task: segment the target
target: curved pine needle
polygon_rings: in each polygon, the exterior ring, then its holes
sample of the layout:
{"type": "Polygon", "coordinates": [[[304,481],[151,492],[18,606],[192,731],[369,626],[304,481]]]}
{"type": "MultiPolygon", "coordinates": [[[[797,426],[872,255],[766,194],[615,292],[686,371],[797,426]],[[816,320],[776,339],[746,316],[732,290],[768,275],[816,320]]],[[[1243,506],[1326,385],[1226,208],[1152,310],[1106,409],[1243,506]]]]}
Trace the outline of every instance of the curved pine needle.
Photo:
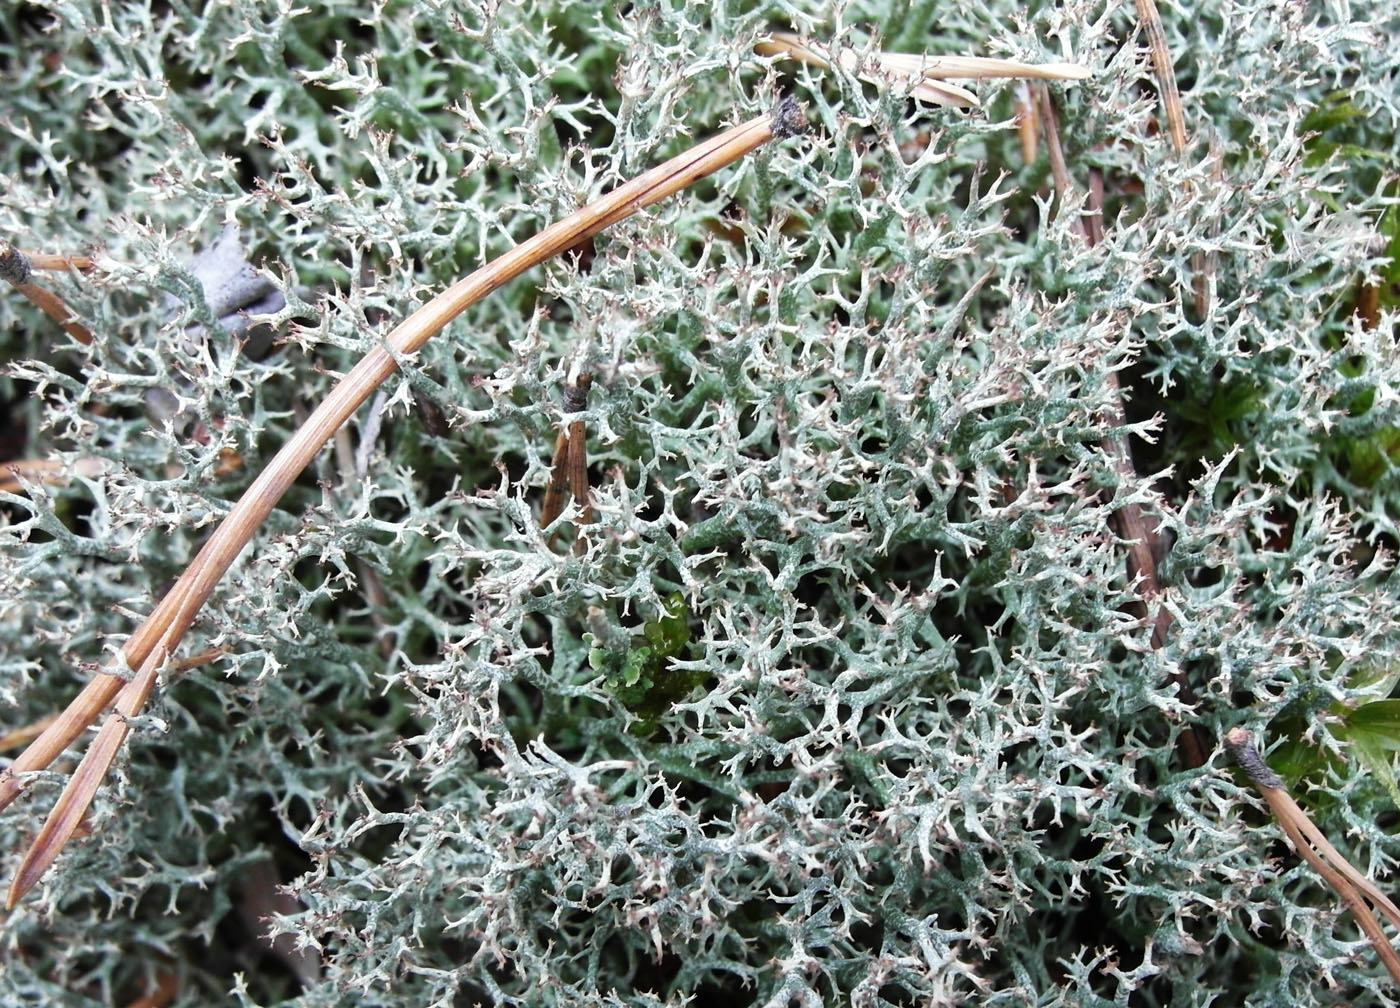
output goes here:
{"type": "Polygon", "coordinates": [[[115,707],[27,853],[7,897],[11,908],[37,883],[76,829],[129,730],[127,720],[141,710],[165,657],[177,646],[211,592],[286,490],[341,426],[397,368],[397,358],[415,352],[454,318],[522,273],[741,158],[771,140],[801,133],[806,125],[798,103],[788,97],[769,114],[730,129],[626,183],[544,230],[447,288],[390,332],[383,346],[371,350],[340,381],[235,504],[173,588],[129,638],[119,661],[139,671],[128,682],[111,670],[99,673],[49,728],[0,776],[0,809],[23,789],[21,773],[45,768],[115,700],[115,707]]]}

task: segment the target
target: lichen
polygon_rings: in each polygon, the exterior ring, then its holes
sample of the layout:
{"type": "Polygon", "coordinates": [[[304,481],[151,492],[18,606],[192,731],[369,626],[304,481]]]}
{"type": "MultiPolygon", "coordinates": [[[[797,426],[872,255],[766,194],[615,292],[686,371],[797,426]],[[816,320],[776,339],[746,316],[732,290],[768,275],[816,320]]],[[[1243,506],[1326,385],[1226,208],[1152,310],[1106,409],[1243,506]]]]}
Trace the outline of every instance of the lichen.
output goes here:
{"type": "MultiPolygon", "coordinates": [[[[22,249],[95,255],[93,272],[46,277],[96,338],[84,347],[17,296],[0,299],[7,456],[73,462],[72,478],[0,495],[0,719],[16,728],[61,708],[121,641],[333,380],[426,297],[604,190],[791,92],[806,104],[811,134],[779,143],[495,293],[427,344],[288,494],[203,611],[180,656],[219,648],[217,659],[166,678],[76,841],[0,933],[0,1003],[129,1004],[174,973],[180,1004],[418,1005],[1394,1005],[1385,976],[1325,888],[1292,858],[1227,760],[1187,770],[1173,745],[1182,725],[1314,750],[1302,797],[1323,830],[1383,886],[1400,853],[1391,796],[1349,748],[1345,713],[1385,699],[1360,683],[1396,662],[1399,364],[1393,293],[1370,326],[1351,311],[1362,279],[1384,280],[1395,167],[1354,151],[1391,151],[1400,113],[1394,78],[1395,4],[1210,0],[1161,10],[1191,133],[1184,156],[1166,138],[1133,6],[1067,3],[501,4],[252,0],[204,5],[59,1],[0,5],[0,235],[22,249]],[[921,108],[898,85],[756,57],[753,43],[775,25],[842,47],[1086,62],[1090,79],[1052,88],[1072,191],[1058,195],[1047,153],[1022,159],[1013,83],[975,82],[977,112],[921,108]],[[565,384],[582,364],[595,376],[585,415],[593,519],[563,548],[538,527],[565,384]],[[231,227],[284,306],[261,319],[280,340],[257,356],[199,300],[198,257],[231,227]],[[1170,629],[1159,647],[1115,522],[1129,505],[1147,514],[1170,629]],[[1103,241],[1082,237],[1092,175],[1104,180],[1103,241]],[[310,955],[274,954],[254,933],[268,924],[310,955]],[[147,411],[150,389],[178,397],[178,425],[147,411]],[[1126,436],[1137,466],[1125,472],[1104,446],[1126,436]],[[1205,314],[1193,289],[1207,267],[1205,314]]],[[[49,771],[0,817],[0,865],[8,879],[65,777],[49,771]]]]}

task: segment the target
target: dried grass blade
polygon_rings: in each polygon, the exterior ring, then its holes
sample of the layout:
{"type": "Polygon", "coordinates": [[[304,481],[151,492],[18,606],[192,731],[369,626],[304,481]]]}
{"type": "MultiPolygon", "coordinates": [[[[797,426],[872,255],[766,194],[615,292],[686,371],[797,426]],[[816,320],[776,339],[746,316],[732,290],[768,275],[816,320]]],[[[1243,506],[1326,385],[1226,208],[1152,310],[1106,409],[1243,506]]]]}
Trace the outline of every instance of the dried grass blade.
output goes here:
{"type": "Polygon", "coordinates": [[[1154,70],[1156,74],[1169,134],[1178,154],[1185,153],[1187,137],[1180,95],[1161,19],[1154,0],[1135,0],[1140,22],[1146,34],[1154,70]]]}
{"type": "MultiPolygon", "coordinates": [[[[861,55],[851,48],[843,48],[833,55],[841,68],[871,82],[878,82],[876,71],[904,79],[913,87],[913,97],[946,107],[977,107],[980,103],[972,91],[944,82],[950,79],[986,79],[990,78],[1080,80],[1089,76],[1089,69],[1079,64],[1062,62],[1035,65],[1012,60],[971,56],[938,56],[881,51],[870,54],[869,60],[862,64],[861,55]]],[[[787,57],[823,69],[831,69],[833,62],[794,33],[775,32],[755,46],[755,52],[761,55],[787,57]]]]}
{"type": "Polygon", "coordinates": [[[124,679],[104,672],[88,682],[80,693],[10,765],[0,772],[0,810],[8,806],[24,788],[20,774],[45,769],[104,712],[108,709],[124,684],[124,679]]]}

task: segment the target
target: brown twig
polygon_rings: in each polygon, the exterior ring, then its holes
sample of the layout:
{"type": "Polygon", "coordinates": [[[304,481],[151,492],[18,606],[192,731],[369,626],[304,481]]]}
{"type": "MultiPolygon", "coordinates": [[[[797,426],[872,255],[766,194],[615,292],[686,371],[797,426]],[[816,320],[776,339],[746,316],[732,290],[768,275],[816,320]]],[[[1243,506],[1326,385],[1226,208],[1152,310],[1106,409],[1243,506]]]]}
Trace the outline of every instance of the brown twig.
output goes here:
{"type": "MultiPolygon", "coordinates": [[[[1114,514],[1114,521],[1119,535],[1127,545],[1129,574],[1134,580],[1144,615],[1152,619],[1151,647],[1158,650],[1165,644],[1171,625],[1171,616],[1159,599],[1161,592],[1154,555],[1158,534],[1148,527],[1138,504],[1128,501],[1114,514]]],[[[1059,136],[1058,121],[1048,89],[1041,85],[1040,92],[1044,136],[1052,170],[1062,206],[1070,189],[1069,175],[1059,136]]],[[[1101,179],[1091,173],[1087,216],[1076,221],[1077,229],[1091,246],[1103,239],[1101,179]]],[[[1126,483],[1137,478],[1127,434],[1119,433],[1102,441],[1102,447],[1120,480],[1126,483]]],[[[1193,769],[1203,766],[1207,759],[1207,748],[1197,726],[1188,723],[1177,737],[1177,750],[1183,765],[1193,769]]],[[[1120,432],[1127,428],[1121,388],[1116,371],[1107,375],[1111,405],[1110,424],[1120,432]]],[[[1194,691],[1183,673],[1176,671],[1171,676],[1179,701],[1194,708],[1196,702],[1194,691]]]]}
{"type": "Polygon", "coordinates": [[[1187,134],[1180,96],[1162,22],[1154,0],[1135,0],[1140,23],[1146,35],[1170,136],[1177,154],[1185,153],[1187,142],[1187,134]]]}
{"type": "MultiPolygon", "coordinates": [[[[1127,502],[1114,517],[1120,535],[1128,545],[1130,574],[1135,578],[1145,614],[1153,620],[1152,647],[1157,650],[1164,645],[1171,626],[1170,613],[1157,601],[1161,593],[1154,558],[1156,532],[1148,528],[1138,504],[1127,502]]],[[[1184,118],[1159,15],[1152,0],[1138,0],[1139,14],[1149,38],[1172,139],[1179,154],[1184,153],[1186,145],[1184,118]]],[[[1060,138],[1057,115],[1048,87],[1037,84],[1044,136],[1053,177],[1063,206],[1072,188],[1060,138]]],[[[1088,205],[1089,214],[1072,222],[1076,231],[1084,235],[1090,245],[1097,244],[1103,236],[1101,176],[1091,173],[1088,205]]],[[[1198,726],[1188,724],[1176,739],[1181,762],[1190,769],[1205,765],[1208,750],[1198,726]]],[[[1137,478],[1127,437],[1121,434],[1105,440],[1103,447],[1121,480],[1137,478]]],[[[1206,309],[1206,269],[1204,257],[1193,256],[1194,292],[1197,310],[1204,316],[1206,309]]],[[[1127,426],[1117,374],[1108,375],[1113,401],[1112,424],[1120,430],[1127,426]]],[[[1178,671],[1171,678],[1182,704],[1195,706],[1195,693],[1184,674],[1178,671]]]]}
{"type": "MultiPolygon", "coordinates": [[[[29,724],[0,735],[0,752],[16,749],[29,744],[57,721],[59,715],[49,715],[29,724]]],[[[172,663],[169,668],[169,673],[174,675],[213,661],[227,653],[227,648],[218,647],[207,650],[172,663]]]]}
{"type": "Polygon", "coordinates": [[[66,485],[75,477],[97,478],[106,469],[105,460],[85,456],[70,463],[47,459],[21,459],[0,464],[0,491],[14,493],[24,492],[24,483],[38,483],[52,485],[66,485]]]}
{"type": "Polygon", "coordinates": [[[1395,982],[1400,985],[1400,957],[1375,918],[1376,912],[1400,928],[1400,909],[1372,882],[1353,867],[1331,844],[1284,788],[1284,783],[1265,763],[1245,729],[1237,727],[1225,734],[1225,745],[1234,761],[1244,770],[1267,803],[1295,849],[1307,862],[1336,892],[1351,912],[1395,982]]]}
{"type": "Polygon", "coordinates": [[[30,268],[37,271],[66,272],[73,271],[86,272],[94,268],[94,260],[87,256],[70,256],[39,253],[26,250],[18,250],[28,261],[30,268]]]}
{"type": "MultiPolygon", "coordinates": [[[[1042,84],[1035,87],[1038,98],[1043,133],[1052,174],[1059,197],[1058,204],[1062,208],[1072,193],[1072,186],[1060,139],[1057,113],[1049,89],[1042,84]]],[[[1085,234],[1082,220],[1076,219],[1072,225],[1075,232],[1081,235],[1085,234]]]]}
{"type": "Polygon", "coordinates": [[[1036,113],[1035,86],[1028,81],[1021,81],[1016,85],[1015,116],[1023,161],[1028,165],[1033,164],[1038,156],[1039,132],[1039,117],[1036,113]]]}
{"type": "MultiPolygon", "coordinates": [[[[377,573],[361,556],[354,556],[353,562],[369,620],[373,623],[379,654],[386,659],[392,656],[396,640],[394,631],[385,624],[384,614],[387,609],[387,597],[377,573]]],[[[352,445],[348,429],[342,426],[333,437],[334,453],[342,488],[353,488],[363,482],[357,459],[358,455],[352,445]]],[[[371,421],[361,432],[362,446],[366,451],[379,432],[386,397],[381,390],[370,407],[371,421]]]]}
{"type": "Polygon", "coordinates": [[[1089,176],[1087,199],[1088,214],[1085,220],[1086,239],[1091,247],[1098,245],[1104,238],[1103,214],[1104,210],[1104,187],[1102,170],[1092,167],[1088,172],[1089,176]]]}
{"type": "Polygon", "coordinates": [[[283,888],[271,858],[250,863],[236,880],[242,898],[239,910],[245,926],[261,946],[278,958],[298,979],[304,988],[313,988],[323,979],[320,953],[313,947],[300,948],[297,936],[287,933],[271,934],[269,922],[278,915],[292,916],[306,908],[283,888]]]}
{"type": "Polygon", "coordinates": [[[13,800],[23,787],[21,774],[46,767],[115,700],[115,705],[23,861],[8,894],[7,905],[12,908],[47,870],[79,823],[128,731],[128,719],[140,711],[160,669],[226,571],[288,488],[343,423],[396,370],[398,359],[414,352],[456,316],[525,271],[743,157],[774,138],[798,134],[806,128],[799,106],[789,97],[770,114],[731,129],[654,168],[558,222],[448,288],[404,321],[347,373],[233,507],[177,583],[127,641],[119,660],[92,679],[54,724],[0,775],[0,809],[13,800]],[[129,679],[123,674],[134,667],[137,673],[129,679]]]}
{"type": "Polygon", "coordinates": [[[150,993],[129,1003],[125,1008],[163,1008],[171,1002],[179,991],[178,978],[174,972],[167,971],[158,974],[156,989],[150,993]]]}
{"type": "Polygon", "coordinates": [[[57,719],[57,715],[49,715],[22,727],[11,730],[0,736],[0,752],[16,749],[28,744],[38,737],[57,719]]]}
{"type": "MultiPolygon", "coordinates": [[[[1187,147],[1187,136],[1181,100],[1162,22],[1154,0],[1136,0],[1139,20],[1146,34],[1170,137],[1178,156],[1184,157],[1187,147]]],[[[1141,592],[1146,606],[1161,592],[1156,577],[1151,544],[1138,507],[1130,503],[1120,513],[1120,535],[1136,544],[1133,555],[1133,565],[1140,578],[1141,592]]],[[[1178,750],[1184,763],[1191,768],[1204,766],[1208,750],[1198,728],[1189,724],[1178,738],[1178,750]]],[[[1192,256],[1193,302],[1199,316],[1205,317],[1208,307],[1205,257],[1198,253],[1192,256]]],[[[1171,618],[1163,606],[1154,615],[1153,648],[1161,648],[1170,629],[1171,618]]],[[[1194,692],[1182,673],[1176,672],[1172,678],[1178,689],[1178,697],[1189,706],[1195,705],[1194,692]]],[[[1133,472],[1130,449],[1125,438],[1121,438],[1121,447],[1115,454],[1115,464],[1126,467],[1126,472],[1133,472]]],[[[1118,410],[1122,413],[1120,396],[1118,410]]]]}

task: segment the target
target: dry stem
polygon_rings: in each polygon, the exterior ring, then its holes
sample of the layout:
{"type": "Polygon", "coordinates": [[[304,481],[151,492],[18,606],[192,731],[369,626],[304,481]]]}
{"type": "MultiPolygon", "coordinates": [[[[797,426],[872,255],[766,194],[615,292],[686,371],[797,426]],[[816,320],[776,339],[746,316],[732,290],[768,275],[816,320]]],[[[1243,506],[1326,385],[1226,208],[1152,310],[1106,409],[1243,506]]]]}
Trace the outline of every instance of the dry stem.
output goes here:
{"type": "MultiPolygon", "coordinates": [[[[591,523],[592,515],[587,469],[586,428],[582,418],[576,418],[569,421],[560,431],[556,440],[551,478],[546,490],[540,521],[541,527],[549,527],[563,512],[567,498],[571,495],[575,501],[579,526],[591,523]]],[[[577,381],[567,387],[563,394],[563,410],[566,415],[580,414],[587,406],[587,398],[593,376],[586,372],[579,375],[577,381]]],[[[580,531],[576,545],[580,546],[584,543],[580,531]]]]}
{"type": "MultiPolygon", "coordinates": [[[[1188,140],[1180,94],[1162,22],[1154,0],[1136,0],[1138,16],[1147,38],[1169,136],[1179,157],[1184,157],[1188,140]]],[[[1208,292],[1206,280],[1207,260],[1200,252],[1192,255],[1193,291],[1193,303],[1199,315],[1205,317],[1208,306],[1208,292]]]]}
{"type": "MultiPolygon", "coordinates": [[[[1129,574],[1134,577],[1144,613],[1152,619],[1151,647],[1158,650],[1165,644],[1171,625],[1170,613],[1158,600],[1161,593],[1154,558],[1155,530],[1149,529],[1138,504],[1127,501],[1115,515],[1119,535],[1128,545],[1129,574]]],[[[1070,191],[1070,180],[1060,141],[1057,116],[1048,90],[1042,84],[1039,88],[1043,130],[1052,171],[1062,207],[1070,191]]],[[[1129,441],[1124,433],[1104,439],[1102,447],[1121,480],[1125,482],[1137,478],[1129,441]]],[[[1091,246],[1103,237],[1101,180],[1090,179],[1090,215],[1075,222],[1076,229],[1091,246]]],[[[1177,737],[1177,751],[1186,768],[1198,768],[1206,763],[1206,747],[1197,727],[1188,723],[1177,737]]],[[[1116,373],[1109,373],[1108,380],[1113,397],[1111,423],[1120,430],[1127,426],[1122,393],[1116,373]]],[[[1179,699],[1189,707],[1196,704],[1194,691],[1183,674],[1178,672],[1171,677],[1179,699]]]]}

